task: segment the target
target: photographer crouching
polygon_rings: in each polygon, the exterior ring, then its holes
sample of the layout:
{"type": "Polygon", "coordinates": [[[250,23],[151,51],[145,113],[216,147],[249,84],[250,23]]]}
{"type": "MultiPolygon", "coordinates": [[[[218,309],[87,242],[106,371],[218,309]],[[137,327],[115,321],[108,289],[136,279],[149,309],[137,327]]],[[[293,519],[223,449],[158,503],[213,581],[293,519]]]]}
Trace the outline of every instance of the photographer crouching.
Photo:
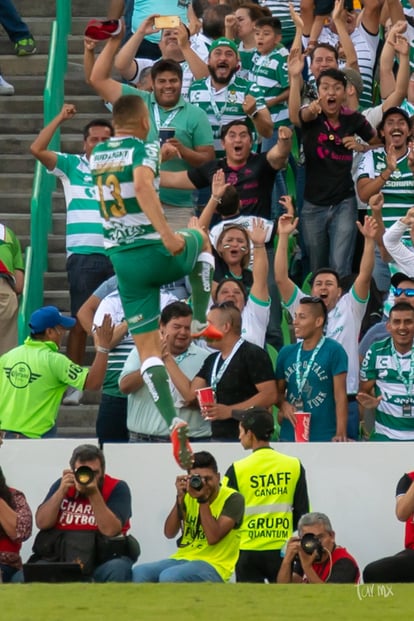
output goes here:
{"type": "Polygon", "coordinates": [[[286,552],[277,577],[277,583],[358,583],[360,575],[358,564],[345,548],[337,545],[335,541],[335,533],[328,517],[324,513],[313,512],[302,515],[298,523],[298,536],[291,537],[287,543],[286,552]]]}
{"type": "Polygon", "coordinates": [[[182,531],[177,541],[178,551],[169,558],[150,563],[136,565],[133,569],[133,582],[223,582],[228,581],[234,570],[239,555],[240,529],[244,512],[244,500],[242,495],[232,489],[221,486],[216,460],[211,454],[205,451],[194,453],[194,462],[188,474],[178,476],[175,483],[177,495],[176,502],[165,520],[164,533],[167,538],[174,538],[182,531]]]}
{"type": "Polygon", "coordinates": [[[83,579],[98,582],[126,582],[131,580],[131,568],[139,553],[138,542],[126,534],[130,526],[129,521],[131,514],[131,494],[127,483],[105,474],[105,460],[103,452],[97,446],[85,444],[74,449],[70,462],[70,468],[63,471],[62,477],[53,484],[36,513],[36,524],[40,531],[35,538],[32,556],[28,563],[66,562],[77,563],[81,566],[83,579]]]}

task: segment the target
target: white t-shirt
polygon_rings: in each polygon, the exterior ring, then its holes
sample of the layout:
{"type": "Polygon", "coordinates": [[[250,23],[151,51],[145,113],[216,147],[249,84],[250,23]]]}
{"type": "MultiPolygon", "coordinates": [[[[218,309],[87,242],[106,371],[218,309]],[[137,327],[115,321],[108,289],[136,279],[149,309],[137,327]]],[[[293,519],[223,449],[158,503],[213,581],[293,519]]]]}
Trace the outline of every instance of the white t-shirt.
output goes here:
{"type": "Polygon", "coordinates": [[[270,300],[266,301],[267,302],[258,299],[253,296],[249,295],[247,302],[242,312],[242,325],[241,336],[247,341],[264,348],[266,331],[270,316],[270,300]]]}

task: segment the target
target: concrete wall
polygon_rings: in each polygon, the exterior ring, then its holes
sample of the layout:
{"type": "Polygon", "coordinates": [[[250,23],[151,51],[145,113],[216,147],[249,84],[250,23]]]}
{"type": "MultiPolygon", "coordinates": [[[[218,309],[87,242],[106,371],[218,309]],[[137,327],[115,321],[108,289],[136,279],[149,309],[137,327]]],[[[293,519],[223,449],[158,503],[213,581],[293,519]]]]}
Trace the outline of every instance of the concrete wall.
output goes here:
{"type": "MultiPolygon", "coordinates": [[[[394,514],[396,484],[402,474],[414,468],[413,443],[377,443],[315,444],[306,445],[284,444],[273,447],[300,458],[306,470],[312,510],[325,512],[331,518],[338,543],[347,547],[363,567],[369,562],[383,556],[395,553],[403,548],[404,525],[397,521],[394,514]]],[[[172,458],[170,445],[131,445],[108,445],[105,450],[108,474],[127,480],[131,488],[133,501],[132,533],[139,539],[142,549],[141,561],[157,560],[174,552],[176,542],[165,540],[163,533],[163,522],[175,499],[175,476],[181,472],[172,458]]],[[[9,484],[23,491],[34,511],[44,497],[52,482],[58,478],[68,463],[73,448],[82,442],[78,440],[58,440],[6,441],[0,450],[0,462],[9,484]]],[[[233,461],[246,455],[239,444],[196,444],[196,450],[208,450],[216,457],[222,475],[233,461]]],[[[23,560],[30,556],[31,539],[23,547],[23,560]]]]}

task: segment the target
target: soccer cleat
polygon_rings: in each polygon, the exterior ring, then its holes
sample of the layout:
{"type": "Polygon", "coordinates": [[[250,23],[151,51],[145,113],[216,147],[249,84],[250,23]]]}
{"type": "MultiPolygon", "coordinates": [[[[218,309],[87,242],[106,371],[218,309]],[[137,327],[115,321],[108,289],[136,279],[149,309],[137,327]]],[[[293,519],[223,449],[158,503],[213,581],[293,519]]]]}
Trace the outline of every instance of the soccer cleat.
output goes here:
{"type": "Polygon", "coordinates": [[[88,23],[85,32],[85,36],[96,41],[105,40],[109,39],[111,36],[115,36],[120,33],[122,28],[122,24],[121,20],[110,20],[102,21],[104,20],[91,19],[88,23]]]}
{"type": "Polygon", "coordinates": [[[16,42],[14,46],[15,52],[19,57],[24,56],[32,55],[36,53],[37,49],[36,50],[36,45],[34,40],[31,36],[27,38],[21,39],[16,42]]]}
{"type": "Polygon", "coordinates": [[[188,437],[188,424],[180,418],[175,417],[172,422],[172,429],[170,435],[173,448],[173,455],[178,465],[185,470],[190,471],[194,461],[194,456],[188,437]]]}
{"type": "Polygon", "coordinates": [[[191,334],[192,338],[203,338],[207,340],[221,340],[224,334],[211,324],[209,324],[198,332],[191,334]]]}

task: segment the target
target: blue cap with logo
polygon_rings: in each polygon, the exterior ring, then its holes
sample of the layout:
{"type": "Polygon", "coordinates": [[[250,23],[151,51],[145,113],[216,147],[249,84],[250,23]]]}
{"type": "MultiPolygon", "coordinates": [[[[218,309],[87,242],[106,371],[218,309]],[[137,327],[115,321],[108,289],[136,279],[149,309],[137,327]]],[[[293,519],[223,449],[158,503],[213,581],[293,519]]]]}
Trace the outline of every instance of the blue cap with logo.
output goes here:
{"type": "Polygon", "coordinates": [[[76,320],[75,318],[63,316],[55,306],[45,306],[33,312],[30,318],[29,325],[32,334],[36,334],[43,333],[48,328],[53,328],[57,326],[61,326],[68,330],[74,327],[76,320]]]}

